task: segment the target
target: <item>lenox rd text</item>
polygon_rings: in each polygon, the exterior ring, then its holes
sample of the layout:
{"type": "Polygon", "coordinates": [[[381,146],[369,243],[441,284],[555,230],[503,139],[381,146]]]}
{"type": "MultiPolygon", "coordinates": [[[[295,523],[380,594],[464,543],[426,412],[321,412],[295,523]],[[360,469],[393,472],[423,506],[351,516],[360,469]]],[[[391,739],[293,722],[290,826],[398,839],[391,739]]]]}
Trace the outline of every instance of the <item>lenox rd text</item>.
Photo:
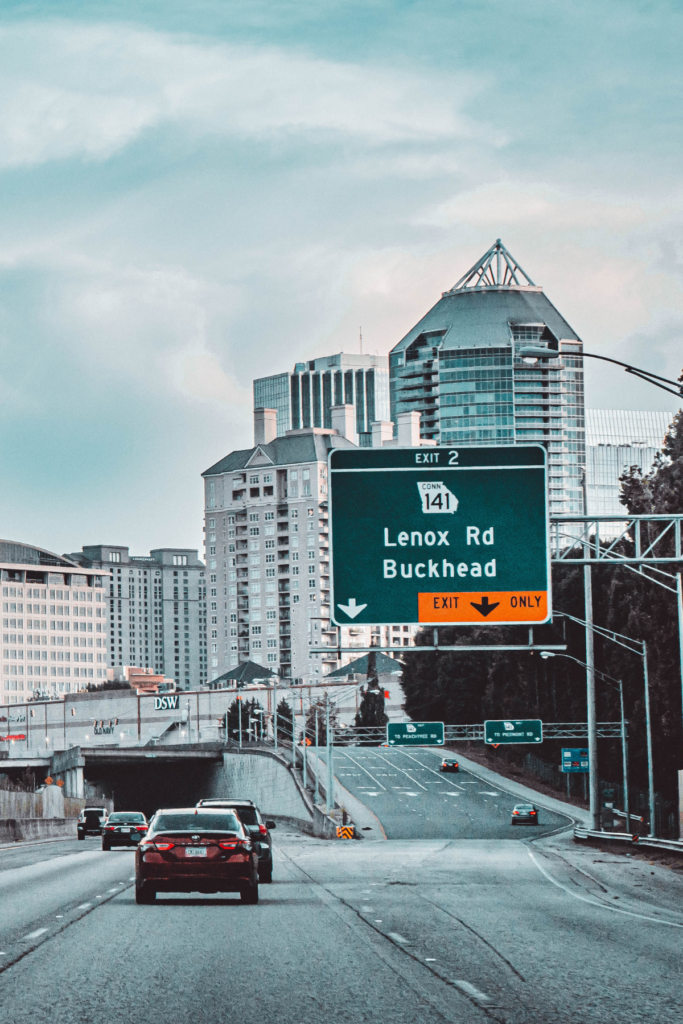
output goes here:
{"type": "MultiPolygon", "coordinates": [[[[383,533],[384,547],[410,546],[414,547],[429,546],[450,546],[449,536],[450,530],[423,531],[400,531],[393,533],[385,526],[383,533]]],[[[475,526],[466,526],[464,529],[467,546],[478,546],[482,544],[489,546],[494,545],[494,527],[483,529],[475,526]]]]}

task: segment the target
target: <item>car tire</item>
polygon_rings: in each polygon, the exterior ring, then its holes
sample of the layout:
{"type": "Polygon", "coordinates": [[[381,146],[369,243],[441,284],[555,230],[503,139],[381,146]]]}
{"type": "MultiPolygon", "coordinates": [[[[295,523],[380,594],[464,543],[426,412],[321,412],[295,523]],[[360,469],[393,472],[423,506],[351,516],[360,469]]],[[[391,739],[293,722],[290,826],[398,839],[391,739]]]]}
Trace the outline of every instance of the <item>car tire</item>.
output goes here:
{"type": "Polygon", "coordinates": [[[156,898],[156,891],[148,885],[143,884],[142,886],[135,885],[135,901],[137,905],[146,904],[150,904],[154,902],[156,898]]]}
{"type": "Polygon", "coordinates": [[[111,847],[110,844],[103,841],[102,844],[102,850],[106,852],[110,851],[111,847]]]}
{"type": "Polygon", "coordinates": [[[245,886],[241,889],[240,894],[241,902],[244,904],[257,904],[259,900],[258,882],[257,884],[245,886]]]}
{"type": "Polygon", "coordinates": [[[79,841],[83,841],[85,840],[85,836],[82,834],[78,834],[77,838],[78,838],[79,841]]]}
{"type": "Polygon", "coordinates": [[[259,883],[266,884],[272,883],[273,868],[272,861],[259,871],[259,875],[258,877],[259,883]]]}

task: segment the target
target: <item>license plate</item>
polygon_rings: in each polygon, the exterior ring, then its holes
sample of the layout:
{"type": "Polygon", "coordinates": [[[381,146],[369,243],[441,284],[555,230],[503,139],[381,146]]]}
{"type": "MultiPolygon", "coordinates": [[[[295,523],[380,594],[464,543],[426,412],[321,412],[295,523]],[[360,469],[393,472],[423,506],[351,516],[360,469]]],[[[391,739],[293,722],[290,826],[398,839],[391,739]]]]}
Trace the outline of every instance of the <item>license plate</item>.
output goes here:
{"type": "Polygon", "coordinates": [[[123,833],[130,833],[132,829],[128,828],[121,828],[120,832],[121,831],[123,833]]]}
{"type": "Polygon", "coordinates": [[[186,857],[201,857],[206,858],[207,854],[206,848],[194,848],[190,847],[185,849],[186,857]]]}

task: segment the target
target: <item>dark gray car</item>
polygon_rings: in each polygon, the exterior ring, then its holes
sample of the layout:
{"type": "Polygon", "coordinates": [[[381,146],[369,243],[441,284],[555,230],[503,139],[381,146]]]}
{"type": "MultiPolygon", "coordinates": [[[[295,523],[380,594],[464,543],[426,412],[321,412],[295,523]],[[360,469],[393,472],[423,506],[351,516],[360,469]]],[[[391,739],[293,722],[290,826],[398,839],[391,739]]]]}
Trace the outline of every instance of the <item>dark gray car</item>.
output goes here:
{"type": "Polygon", "coordinates": [[[276,822],[269,820],[264,820],[260,812],[251,800],[245,799],[215,798],[208,798],[199,801],[196,806],[207,808],[212,807],[230,809],[234,809],[251,837],[253,843],[259,854],[259,867],[258,874],[260,883],[271,883],[273,871],[272,840],[270,831],[276,828],[276,822]]]}
{"type": "Polygon", "coordinates": [[[534,804],[516,804],[512,812],[511,824],[516,825],[523,824],[538,825],[538,811],[534,804]]]}

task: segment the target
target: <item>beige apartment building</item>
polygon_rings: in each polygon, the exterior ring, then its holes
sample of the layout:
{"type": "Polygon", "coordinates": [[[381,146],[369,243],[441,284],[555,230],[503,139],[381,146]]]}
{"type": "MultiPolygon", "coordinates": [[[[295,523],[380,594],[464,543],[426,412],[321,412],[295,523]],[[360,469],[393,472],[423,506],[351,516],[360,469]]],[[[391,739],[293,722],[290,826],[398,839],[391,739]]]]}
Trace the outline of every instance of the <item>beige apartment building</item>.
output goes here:
{"type": "Polygon", "coordinates": [[[0,539],[0,587],[2,606],[2,646],[0,650],[0,702],[4,705],[22,703],[39,695],[56,698],[85,689],[89,683],[105,680],[108,663],[108,572],[83,568],[70,559],[31,545],[0,539]]]}

